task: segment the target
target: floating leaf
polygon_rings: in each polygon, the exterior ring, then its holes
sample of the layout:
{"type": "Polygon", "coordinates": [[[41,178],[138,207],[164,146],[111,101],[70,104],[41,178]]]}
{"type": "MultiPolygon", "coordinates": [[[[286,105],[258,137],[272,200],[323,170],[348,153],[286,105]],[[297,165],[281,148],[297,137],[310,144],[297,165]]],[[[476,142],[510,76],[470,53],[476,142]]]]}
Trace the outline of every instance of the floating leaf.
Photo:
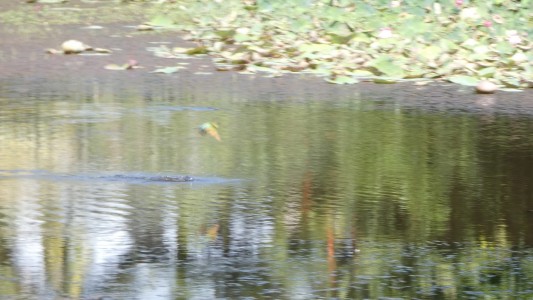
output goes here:
{"type": "Polygon", "coordinates": [[[64,3],[68,1],[66,0],[39,0],[37,1],[38,3],[49,4],[64,3]]]}
{"type": "Polygon", "coordinates": [[[279,70],[267,67],[250,64],[247,68],[249,71],[256,72],[276,73],[280,73],[280,71],[279,70]]]}
{"type": "Polygon", "coordinates": [[[434,60],[439,57],[442,53],[442,49],[436,46],[432,45],[426,47],[420,51],[420,55],[427,60],[434,60]]]}
{"type": "Polygon", "coordinates": [[[202,124],[199,126],[199,131],[201,135],[209,135],[216,139],[217,141],[221,141],[221,139],[218,133],[217,128],[218,130],[218,125],[215,123],[211,122],[207,122],[202,124]]]}
{"type": "Polygon", "coordinates": [[[91,50],[97,53],[109,54],[113,52],[109,49],[103,48],[94,48],[91,50]]]}
{"type": "Polygon", "coordinates": [[[517,88],[521,86],[520,81],[517,79],[513,77],[505,77],[500,79],[507,87],[517,88]]]}
{"type": "Polygon", "coordinates": [[[128,61],[128,63],[121,65],[113,64],[109,64],[104,67],[105,69],[112,70],[129,70],[143,67],[138,66],[138,62],[136,60],[132,59],[128,61]]]}
{"type": "Polygon", "coordinates": [[[188,49],[185,53],[189,55],[207,54],[208,52],[208,51],[207,47],[203,46],[201,46],[197,47],[188,49]]]}
{"type": "Polygon", "coordinates": [[[140,24],[142,25],[138,25],[136,28],[137,31],[150,31],[154,30],[154,26],[147,24],[140,24]]]}
{"type": "Polygon", "coordinates": [[[456,75],[448,78],[449,81],[455,83],[467,86],[476,86],[479,81],[479,79],[475,77],[464,75],[456,75]]]}
{"type": "Polygon", "coordinates": [[[160,27],[172,27],[174,26],[174,22],[172,18],[168,16],[162,15],[160,15],[153,18],[146,24],[144,25],[148,25],[160,27]]]}
{"type": "Polygon", "coordinates": [[[396,78],[401,78],[405,77],[405,73],[404,70],[393,62],[392,58],[385,55],[383,55],[371,62],[371,65],[377,69],[380,72],[389,77],[396,78]]]}
{"type": "Polygon", "coordinates": [[[519,89],[513,88],[501,88],[498,90],[508,92],[522,92],[524,91],[519,89]]]}
{"type": "Polygon", "coordinates": [[[373,79],[374,84],[375,83],[382,84],[392,84],[397,82],[397,80],[391,78],[377,77],[373,79]]]}
{"type": "Polygon", "coordinates": [[[124,70],[128,69],[129,65],[127,64],[121,65],[113,64],[109,64],[103,67],[108,70],[124,70]]]}
{"type": "Polygon", "coordinates": [[[370,77],[375,75],[371,72],[366,70],[355,70],[350,72],[349,73],[349,74],[355,77],[370,77]]]}
{"type": "Polygon", "coordinates": [[[327,82],[335,84],[352,84],[360,82],[355,78],[350,76],[335,76],[337,77],[333,78],[326,79],[327,82]]]}
{"type": "Polygon", "coordinates": [[[54,54],[63,54],[65,53],[61,50],[53,49],[54,48],[49,48],[45,50],[47,52],[45,53],[54,54]]]}
{"type": "Polygon", "coordinates": [[[181,69],[183,69],[186,67],[179,66],[176,66],[172,67],[166,67],[157,69],[151,72],[154,73],[158,73],[171,74],[177,72],[181,69]]]}
{"type": "Polygon", "coordinates": [[[480,70],[479,70],[477,74],[481,77],[488,78],[492,78],[497,70],[496,67],[486,67],[488,68],[484,68],[480,70]]]}

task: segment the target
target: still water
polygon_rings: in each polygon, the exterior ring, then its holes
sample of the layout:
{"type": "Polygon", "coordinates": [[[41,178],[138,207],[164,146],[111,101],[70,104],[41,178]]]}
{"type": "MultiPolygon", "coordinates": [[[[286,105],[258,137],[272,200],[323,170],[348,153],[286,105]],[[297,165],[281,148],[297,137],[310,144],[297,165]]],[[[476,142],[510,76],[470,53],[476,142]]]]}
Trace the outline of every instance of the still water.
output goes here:
{"type": "Polygon", "coordinates": [[[344,88],[289,79],[255,79],[236,74],[225,74],[223,79],[198,76],[111,75],[101,77],[5,79],[0,87],[0,299],[467,299],[533,299],[533,113],[501,112],[484,99],[473,109],[448,107],[408,105],[394,97],[367,97],[362,88],[344,88]],[[218,122],[221,141],[199,135],[197,127],[204,122],[218,122]],[[195,182],[166,182],[151,179],[163,176],[192,176],[195,182]]]}

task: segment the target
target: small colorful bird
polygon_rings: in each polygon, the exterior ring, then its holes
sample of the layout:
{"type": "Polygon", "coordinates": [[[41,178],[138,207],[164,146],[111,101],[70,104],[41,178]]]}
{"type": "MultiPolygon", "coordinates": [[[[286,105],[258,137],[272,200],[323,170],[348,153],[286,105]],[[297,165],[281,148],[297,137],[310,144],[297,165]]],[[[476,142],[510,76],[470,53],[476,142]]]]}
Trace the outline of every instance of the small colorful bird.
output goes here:
{"type": "Polygon", "coordinates": [[[205,135],[207,134],[211,136],[217,140],[217,141],[221,141],[221,139],[219,135],[217,130],[218,126],[216,123],[211,122],[207,122],[202,124],[199,126],[199,131],[201,135],[205,135]]]}

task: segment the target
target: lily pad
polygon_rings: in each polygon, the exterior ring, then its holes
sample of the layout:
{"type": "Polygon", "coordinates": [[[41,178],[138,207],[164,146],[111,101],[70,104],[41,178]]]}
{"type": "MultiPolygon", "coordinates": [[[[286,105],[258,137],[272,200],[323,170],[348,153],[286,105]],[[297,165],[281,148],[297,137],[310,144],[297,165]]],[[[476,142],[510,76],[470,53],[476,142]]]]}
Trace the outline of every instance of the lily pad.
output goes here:
{"type": "Polygon", "coordinates": [[[440,56],[442,52],[441,48],[440,48],[436,46],[432,45],[424,48],[420,53],[421,56],[427,60],[434,60],[440,56]]]}
{"type": "Polygon", "coordinates": [[[359,82],[356,78],[349,76],[336,76],[338,77],[326,79],[327,82],[335,84],[354,84],[359,82]]]}
{"type": "Polygon", "coordinates": [[[373,82],[379,84],[392,84],[397,83],[397,80],[392,78],[378,77],[377,77],[373,79],[373,82]]]}
{"type": "Polygon", "coordinates": [[[151,19],[147,24],[148,25],[154,26],[167,28],[174,27],[174,22],[172,18],[168,16],[164,15],[160,15],[151,19]]]}
{"type": "Polygon", "coordinates": [[[382,73],[388,77],[397,78],[401,78],[405,77],[405,73],[403,69],[399,66],[395,64],[391,57],[384,55],[382,55],[371,62],[371,65],[377,69],[378,71],[382,73]]]}
{"type": "Polygon", "coordinates": [[[38,3],[49,4],[64,3],[68,1],[66,0],[39,0],[37,1],[38,3]]]}
{"type": "Polygon", "coordinates": [[[449,81],[455,83],[467,86],[476,86],[479,81],[479,79],[475,77],[464,75],[456,75],[448,78],[449,81]]]}

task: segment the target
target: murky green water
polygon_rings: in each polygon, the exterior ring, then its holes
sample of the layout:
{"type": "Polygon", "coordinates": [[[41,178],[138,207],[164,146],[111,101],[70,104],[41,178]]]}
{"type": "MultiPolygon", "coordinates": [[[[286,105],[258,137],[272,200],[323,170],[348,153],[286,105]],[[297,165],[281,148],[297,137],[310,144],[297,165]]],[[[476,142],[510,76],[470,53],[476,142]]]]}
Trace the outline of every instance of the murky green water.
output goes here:
{"type": "Polygon", "coordinates": [[[213,81],[211,88],[198,87],[196,79],[148,75],[134,78],[125,74],[97,80],[91,77],[51,81],[41,78],[7,81],[0,85],[0,299],[366,299],[531,299],[533,295],[533,118],[530,114],[505,114],[489,108],[472,111],[406,106],[392,97],[372,100],[356,93],[329,94],[310,91],[282,79],[267,81],[270,86],[254,89],[254,81],[242,75],[229,75],[235,82],[250,81],[233,87],[230,81],[213,81]],[[221,140],[199,135],[196,127],[207,121],[218,121],[221,140]],[[152,177],[190,175],[198,181],[180,183],[151,181],[152,177]]]}

